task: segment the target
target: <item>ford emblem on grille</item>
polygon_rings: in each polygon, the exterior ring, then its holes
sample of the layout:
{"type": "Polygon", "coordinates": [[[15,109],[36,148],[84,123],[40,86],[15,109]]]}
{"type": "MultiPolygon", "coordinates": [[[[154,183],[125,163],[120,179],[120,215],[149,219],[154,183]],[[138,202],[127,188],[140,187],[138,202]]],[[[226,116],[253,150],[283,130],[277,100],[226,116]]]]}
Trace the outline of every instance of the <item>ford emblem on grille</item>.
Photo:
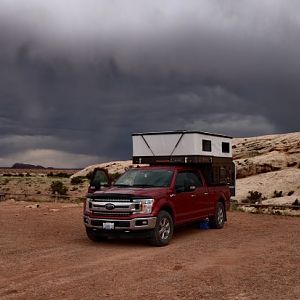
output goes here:
{"type": "Polygon", "coordinates": [[[107,203],[106,205],[105,203],[105,208],[108,210],[113,210],[115,207],[115,205],[111,203],[107,203]]]}

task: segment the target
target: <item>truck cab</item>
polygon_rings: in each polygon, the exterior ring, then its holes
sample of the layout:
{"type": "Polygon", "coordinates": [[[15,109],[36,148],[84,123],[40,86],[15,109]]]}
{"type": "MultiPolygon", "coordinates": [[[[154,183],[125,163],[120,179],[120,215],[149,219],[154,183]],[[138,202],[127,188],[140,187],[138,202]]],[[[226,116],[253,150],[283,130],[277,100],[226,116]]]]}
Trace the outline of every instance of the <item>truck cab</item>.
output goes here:
{"type": "Polygon", "coordinates": [[[228,160],[219,166],[219,175],[215,174],[214,170],[218,164],[193,162],[186,162],[189,160],[184,157],[183,162],[176,162],[170,161],[175,157],[170,156],[168,161],[161,162],[161,156],[156,156],[156,161],[151,157],[138,158],[143,163],[150,163],[150,165],[131,169],[124,173],[112,186],[108,187],[111,182],[108,176],[100,170],[94,172],[85,204],[83,217],[87,235],[91,240],[96,241],[112,236],[118,236],[122,234],[135,234],[149,238],[153,245],[164,246],[170,242],[175,226],[196,222],[208,218],[210,227],[219,229],[223,227],[227,217],[226,212],[229,208],[230,198],[230,182],[225,180],[232,179],[232,167],[227,169],[221,166],[228,164],[228,160]],[[104,184],[94,184],[97,176],[101,179],[104,184]],[[218,184],[214,184],[213,179],[219,177],[218,184]]]}

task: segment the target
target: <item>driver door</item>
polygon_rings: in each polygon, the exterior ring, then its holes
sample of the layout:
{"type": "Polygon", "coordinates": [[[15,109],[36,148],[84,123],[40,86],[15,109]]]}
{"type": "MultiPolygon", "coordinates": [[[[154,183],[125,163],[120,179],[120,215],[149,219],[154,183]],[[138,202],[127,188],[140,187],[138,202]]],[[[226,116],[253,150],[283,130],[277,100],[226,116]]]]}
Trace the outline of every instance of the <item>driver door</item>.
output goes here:
{"type": "Polygon", "coordinates": [[[198,217],[199,208],[197,207],[198,203],[197,198],[197,187],[202,184],[200,180],[197,176],[197,174],[191,171],[182,171],[177,174],[175,183],[174,192],[175,192],[172,201],[175,212],[176,223],[184,223],[192,220],[198,217]]]}

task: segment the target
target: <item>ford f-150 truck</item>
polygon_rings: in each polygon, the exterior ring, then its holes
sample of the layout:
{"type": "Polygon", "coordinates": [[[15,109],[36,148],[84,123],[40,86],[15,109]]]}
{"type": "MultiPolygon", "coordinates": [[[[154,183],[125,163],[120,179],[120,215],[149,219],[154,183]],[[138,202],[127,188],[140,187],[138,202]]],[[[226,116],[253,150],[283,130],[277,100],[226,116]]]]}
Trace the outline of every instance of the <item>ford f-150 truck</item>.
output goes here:
{"type": "Polygon", "coordinates": [[[231,195],[234,189],[234,167],[232,160],[230,137],[199,132],[173,132],[133,134],[133,163],[149,164],[151,165],[128,169],[112,186],[106,170],[95,169],[84,207],[84,220],[87,236],[94,241],[98,241],[106,237],[133,234],[149,238],[152,243],[157,246],[167,245],[171,240],[175,226],[196,222],[208,218],[210,227],[219,229],[223,227],[227,217],[226,212],[229,208],[231,195]]]}
{"type": "Polygon", "coordinates": [[[94,241],[123,232],[132,233],[137,232],[149,238],[154,245],[163,246],[169,243],[173,234],[174,226],[195,222],[208,217],[210,226],[214,228],[222,228],[226,219],[226,211],[229,207],[230,199],[230,191],[228,186],[207,186],[205,179],[200,168],[192,166],[168,165],[169,166],[153,166],[130,169],[119,178],[111,188],[89,194],[84,207],[84,220],[87,236],[94,241]]]}

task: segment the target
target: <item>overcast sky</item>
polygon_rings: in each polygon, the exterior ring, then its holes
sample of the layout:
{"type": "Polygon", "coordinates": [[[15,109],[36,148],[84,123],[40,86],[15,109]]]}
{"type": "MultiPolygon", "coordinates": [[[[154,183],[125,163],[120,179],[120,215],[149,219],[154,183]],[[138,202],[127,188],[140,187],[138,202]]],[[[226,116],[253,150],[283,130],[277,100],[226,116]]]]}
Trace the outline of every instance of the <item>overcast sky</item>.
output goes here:
{"type": "Polygon", "coordinates": [[[294,0],[179,0],[63,0],[0,0],[0,166],[9,166],[15,162],[40,164],[45,166],[80,167],[99,162],[131,158],[131,132],[186,129],[203,130],[240,137],[300,131],[300,0],[294,0]]]}

